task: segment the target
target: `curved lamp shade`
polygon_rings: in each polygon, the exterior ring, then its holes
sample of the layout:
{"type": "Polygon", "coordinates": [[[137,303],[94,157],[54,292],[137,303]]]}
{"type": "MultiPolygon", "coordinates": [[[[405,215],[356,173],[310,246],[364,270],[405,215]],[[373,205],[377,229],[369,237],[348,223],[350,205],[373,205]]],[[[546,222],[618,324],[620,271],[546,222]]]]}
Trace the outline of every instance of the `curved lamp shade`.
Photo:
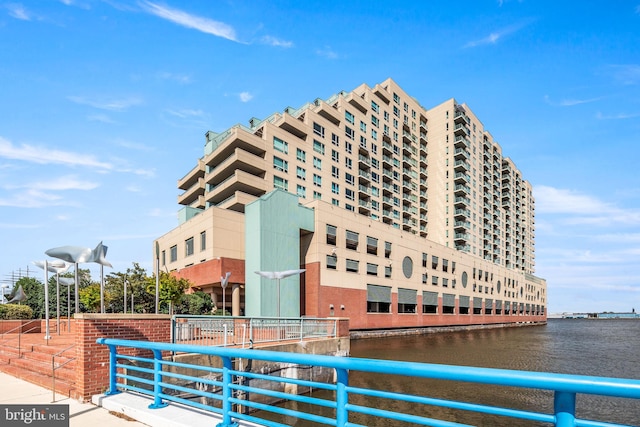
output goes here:
{"type": "Polygon", "coordinates": [[[256,271],[255,273],[263,277],[270,279],[282,279],[293,275],[302,273],[306,271],[305,269],[296,269],[294,270],[288,270],[275,272],[267,271],[256,271]]]}
{"type": "Polygon", "coordinates": [[[24,291],[22,285],[20,285],[17,290],[14,296],[8,303],[25,301],[27,298],[27,296],[24,291]]]}
{"type": "Polygon", "coordinates": [[[81,263],[88,262],[93,252],[91,249],[83,247],[77,246],[63,246],[61,247],[53,248],[46,251],[45,252],[46,255],[66,261],[72,263],[81,263]]]}
{"type": "MultiPolygon", "coordinates": [[[[53,273],[60,274],[64,273],[70,268],[71,264],[67,262],[59,260],[61,261],[47,261],[46,263],[48,271],[53,273]]],[[[45,261],[33,261],[33,264],[42,269],[46,268],[45,267],[45,261]]]]}

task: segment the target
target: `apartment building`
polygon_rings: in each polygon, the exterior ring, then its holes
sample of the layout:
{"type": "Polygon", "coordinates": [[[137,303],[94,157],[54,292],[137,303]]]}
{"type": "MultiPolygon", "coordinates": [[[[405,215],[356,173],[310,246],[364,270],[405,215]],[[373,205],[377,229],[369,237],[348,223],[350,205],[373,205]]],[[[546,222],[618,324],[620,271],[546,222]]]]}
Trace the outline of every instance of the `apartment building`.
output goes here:
{"type": "Polygon", "coordinates": [[[207,132],[203,158],[178,182],[180,211],[178,227],[157,239],[159,267],[191,280],[220,306],[222,299],[221,277],[231,271],[227,310],[235,315],[349,317],[352,329],[369,329],[540,321],[546,320],[546,281],[535,276],[535,205],[530,185],[469,107],[452,99],[427,110],[390,79],[371,87],[364,84],[350,92],[344,92],[262,119],[251,119],[248,126],[237,125],[221,133],[207,132]],[[258,276],[254,271],[281,271],[301,268],[306,272],[274,281],[258,276]]]}

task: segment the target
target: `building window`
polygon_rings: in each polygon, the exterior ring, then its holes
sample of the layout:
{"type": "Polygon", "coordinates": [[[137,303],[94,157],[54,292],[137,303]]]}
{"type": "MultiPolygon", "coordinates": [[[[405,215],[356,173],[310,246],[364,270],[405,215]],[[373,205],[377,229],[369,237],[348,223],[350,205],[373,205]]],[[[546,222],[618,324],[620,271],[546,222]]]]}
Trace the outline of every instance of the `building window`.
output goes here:
{"type": "Polygon", "coordinates": [[[316,135],[320,135],[319,136],[324,138],[324,135],[325,131],[324,127],[314,122],[313,125],[313,130],[316,135]]]}
{"type": "Polygon", "coordinates": [[[379,183],[380,181],[380,176],[377,172],[373,172],[372,170],[371,174],[372,180],[374,183],[379,183]]]}
{"type": "Polygon", "coordinates": [[[365,123],[362,121],[360,121],[360,130],[364,133],[366,133],[366,123],[365,123]]]}
{"type": "Polygon", "coordinates": [[[170,248],[170,262],[176,262],[177,260],[177,245],[175,245],[170,248]]]}
{"type": "Polygon", "coordinates": [[[423,294],[423,308],[422,310],[423,314],[437,314],[438,310],[438,293],[434,292],[424,291],[423,294]]]}
{"type": "Polygon", "coordinates": [[[443,259],[442,264],[442,271],[444,272],[448,272],[448,261],[447,259],[443,259]]]}
{"type": "Polygon", "coordinates": [[[432,276],[432,285],[437,286],[438,284],[439,279],[438,276],[432,276]]]}
{"type": "Polygon", "coordinates": [[[355,132],[352,128],[345,126],[345,136],[350,139],[353,140],[355,139],[355,132]]]}
{"type": "Polygon", "coordinates": [[[345,159],[345,165],[348,169],[352,169],[352,159],[347,157],[345,159]]]}
{"type": "Polygon", "coordinates": [[[339,146],[339,136],[333,133],[332,134],[332,144],[336,146],[339,146]]]}
{"type": "Polygon", "coordinates": [[[284,172],[288,172],[288,163],[287,161],[280,158],[274,156],[273,161],[273,165],[276,170],[284,172]]]}
{"type": "Polygon", "coordinates": [[[339,194],[339,185],[338,183],[332,182],[332,193],[337,194],[339,194]]]}
{"type": "Polygon", "coordinates": [[[427,284],[428,278],[428,277],[427,273],[423,273],[422,276],[422,284],[427,284]]]}
{"type": "Polygon", "coordinates": [[[299,148],[297,148],[297,151],[296,156],[298,160],[304,163],[305,161],[306,163],[306,152],[299,148]]]}
{"type": "Polygon", "coordinates": [[[427,267],[428,259],[428,255],[426,253],[422,253],[422,267],[426,268],[427,267]]]}
{"type": "Polygon", "coordinates": [[[385,258],[390,258],[392,246],[392,243],[390,242],[385,242],[385,258]]]}
{"type": "Polygon", "coordinates": [[[321,159],[314,156],[313,159],[313,165],[315,169],[321,170],[322,168],[322,161],[321,159]]]}
{"type": "Polygon", "coordinates": [[[273,183],[274,187],[280,189],[287,191],[288,191],[288,180],[278,176],[274,176],[273,183]]]}
{"type": "MultiPolygon", "coordinates": [[[[378,127],[379,127],[379,119],[375,116],[372,115],[371,118],[371,122],[373,126],[378,127]]],[[[374,132],[373,129],[372,132],[374,132]]]]}
{"type": "Polygon", "coordinates": [[[298,179],[305,180],[306,178],[306,170],[303,168],[299,166],[297,166],[296,171],[296,175],[298,179]]]}
{"type": "Polygon", "coordinates": [[[417,301],[417,291],[412,289],[408,289],[398,288],[398,313],[416,313],[417,301]]]}
{"type": "Polygon", "coordinates": [[[339,168],[337,166],[333,165],[332,166],[332,177],[337,178],[339,178],[339,168]]]}
{"type": "Polygon", "coordinates": [[[390,264],[389,266],[385,266],[385,278],[391,278],[392,272],[392,267],[390,264]]]}
{"type": "Polygon", "coordinates": [[[358,271],[359,266],[359,262],[358,260],[346,259],[346,271],[349,272],[353,272],[357,273],[358,271]]]}
{"type": "Polygon", "coordinates": [[[439,261],[437,256],[432,256],[432,269],[437,269],[438,265],[438,261],[439,261]]]}
{"type": "Polygon", "coordinates": [[[346,203],[345,205],[345,209],[349,211],[353,212],[355,211],[355,207],[353,205],[346,203]]]}
{"type": "Polygon", "coordinates": [[[337,230],[336,226],[331,225],[327,224],[326,227],[326,244],[335,246],[336,244],[336,240],[337,230]]]}
{"type": "Polygon", "coordinates": [[[353,153],[352,152],[352,143],[347,141],[345,141],[345,151],[349,154],[353,153]]]}
{"type": "Polygon", "coordinates": [[[185,241],[185,255],[186,257],[190,256],[194,254],[194,241],[193,237],[191,237],[186,240],[185,241]]]}
{"type": "Polygon", "coordinates": [[[337,267],[337,256],[335,255],[327,255],[326,260],[327,265],[327,269],[331,269],[335,270],[337,267]]]}
{"type": "Polygon", "coordinates": [[[322,177],[316,174],[314,174],[313,177],[313,184],[318,187],[321,187],[322,183],[322,177]]]}
{"type": "Polygon", "coordinates": [[[346,246],[348,249],[357,250],[359,237],[359,233],[347,230],[346,233],[346,246]]]}
{"type": "Polygon", "coordinates": [[[368,263],[367,264],[367,275],[370,275],[377,276],[378,272],[378,264],[368,263]]]}
{"type": "Polygon", "coordinates": [[[297,194],[299,197],[306,198],[306,188],[303,186],[298,184],[297,187],[297,194]]]}
{"type": "Polygon", "coordinates": [[[274,149],[280,152],[287,154],[288,152],[288,143],[274,136],[273,141],[273,145],[274,149]]]}
{"type": "Polygon", "coordinates": [[[339,152],[336,150],[332,150],[332,160],[336,162],[339,162],[339,152]]]}
{"type": "Polygon", "coordinates": [[[337,206],[339,206],[339,200],[335,198],[332,198],[332,205],[337,206]]]}
{"type": "Polygon", "coordinates": [[[355,121],[354,116],[354,115],[348,111],[345,111],[345,120],[353,125],[355,121]]]}
{"type": "Polygon", "coordinates": [[[345,191],[345,195],[346,199],[354,201],[355,199],[355,192],[352,190],[348,188],[346,188],[345,191]]]}
{"type": "Polygon", "coordinates": [[[378,239],[373,237],[367,236],[367,252],[368,254],[377,255],[378,249],[378,239]]]}
{"type": "Polygon", "coordinates": [[[204,231],[200,233],[200,250],[203,251],[206,249],[206,231],[204,231]]]}
{"type": "Polygon", "coordinates": [[[166,264],[166,252],[164,249],[162,252],[162,265],[165,266],[166,264]]]}
{"type": "Polygon", "coordinates": [[[323,143],[319,141],[315,140],[313,142],[313,147],[314,151],[319,152],[317,153],[324,154],[325,152],[325,147],[323,143]]]}
{"type": "Polygon", "coordinates": [[[349,173],[345,173],[345,180],[347,184],[354,185],[355,181],[354,175],[353,175],[349,173]]]}
{"type": "Polygon", "coordinates": [[[371,101],[371,108],[374,112],[378,113],[379,112],[379,108],[378,104],[374,101],[371,101]]]}
{"type": "Polygon", "coordinates": [[[385,286],[367,284],[367,313],[390,313],[391,303],[391,287],[385,286]]]}
{"type": "Polygon", "coordinates": [[[442,286],[444,287],[448,287],[448,278],[443,278],[442,281],[442,286]]]}

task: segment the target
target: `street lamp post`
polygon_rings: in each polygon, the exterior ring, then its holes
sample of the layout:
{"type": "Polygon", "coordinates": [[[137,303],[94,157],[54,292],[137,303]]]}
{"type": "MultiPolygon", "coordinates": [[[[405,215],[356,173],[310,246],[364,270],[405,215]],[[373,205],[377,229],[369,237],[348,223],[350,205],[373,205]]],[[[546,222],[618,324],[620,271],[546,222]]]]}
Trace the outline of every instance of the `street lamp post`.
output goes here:
{"type": "Polygon", "coordinates": [[[70,332],[71,326],[70,320],[71,316],[70,290],[71,286],[75,283],[75,279],[71,278],[64,277],[59,279],[60,283],[67,286],[67,319],[68,317],[67,326],[67,331],[70,332]]]}
{"type": "Polygon", "coordinates": [[[281,279],[298,274],[300,274],[307,270],[304,269],[298,269],[294,270],[290,270],[274,272],[272,271],[256,271],[255,273],[261,276],[270,279],[276,279],[277,289],[276,291],[277,295],[277,317],[280,318],[280,283],[281,279]]]}
{"type": "Polygon", "coordinates": [[[224,316],[226,313],[226,300],[225,298],[226,294],[226,290],[225,290],[228,284],[229,278],[231,274],[231,272],[226,272],[225,276],[221,277],[221,285],[223,292],[223,311],[222,315],[224,316]]]}
{"type": "Polygon", "coordinates": [[[34,261],[34,265],[44,270],[45,276],[44,290],[45,302],[45,339],[47,340],[51,338],[50,334],[49,297],[48,273],[51,272],[56,273],[57,293],[57,326],[58,334],[60,334],[60,322],[59,313],[60,309],[59,298],[60,300],[59,291],[59,274],[64,272],[69,268],[69,264],[63,261],[54,261],[50,262],[46,260],[42,261],[34,261]]]}
{"type": "Polygon", "coordinates": [[[125,278],[123,282],[124,287],[123,306],[123,314],[126,314],[127,304],[127,287],[129,283],[127,279],[125,278]]]}

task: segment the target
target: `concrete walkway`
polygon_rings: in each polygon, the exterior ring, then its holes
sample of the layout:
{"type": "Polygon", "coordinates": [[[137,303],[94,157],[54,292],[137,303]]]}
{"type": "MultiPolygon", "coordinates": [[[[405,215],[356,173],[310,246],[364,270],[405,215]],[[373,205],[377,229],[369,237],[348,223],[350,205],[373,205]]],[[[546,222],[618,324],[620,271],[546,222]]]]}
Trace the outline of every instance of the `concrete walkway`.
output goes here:
{"type": "MultiPolygon", "coordinates": [[[[97,395],[92,398],[93,403],[84,403],[56,394],[56,400],[52,403],[53,397],[52,391],[0,372],[0,404],[7,405],[69,405],[70,427],[84,427],[88,426],[103,427],[136,427],[140,426],[163,427],[211,427],[217,425],[221,419],[215,414],[173,403],[166,407],[152,410],[147,407],[154,401],[150,397],[129,393],[122,393],[111,396],[97,395]]],[[[261,427],[255,423],[239,422],[239,426],[248,427],[261,427]]],[[[0,413],[0,426],[2,418],[0,413]]]]}

